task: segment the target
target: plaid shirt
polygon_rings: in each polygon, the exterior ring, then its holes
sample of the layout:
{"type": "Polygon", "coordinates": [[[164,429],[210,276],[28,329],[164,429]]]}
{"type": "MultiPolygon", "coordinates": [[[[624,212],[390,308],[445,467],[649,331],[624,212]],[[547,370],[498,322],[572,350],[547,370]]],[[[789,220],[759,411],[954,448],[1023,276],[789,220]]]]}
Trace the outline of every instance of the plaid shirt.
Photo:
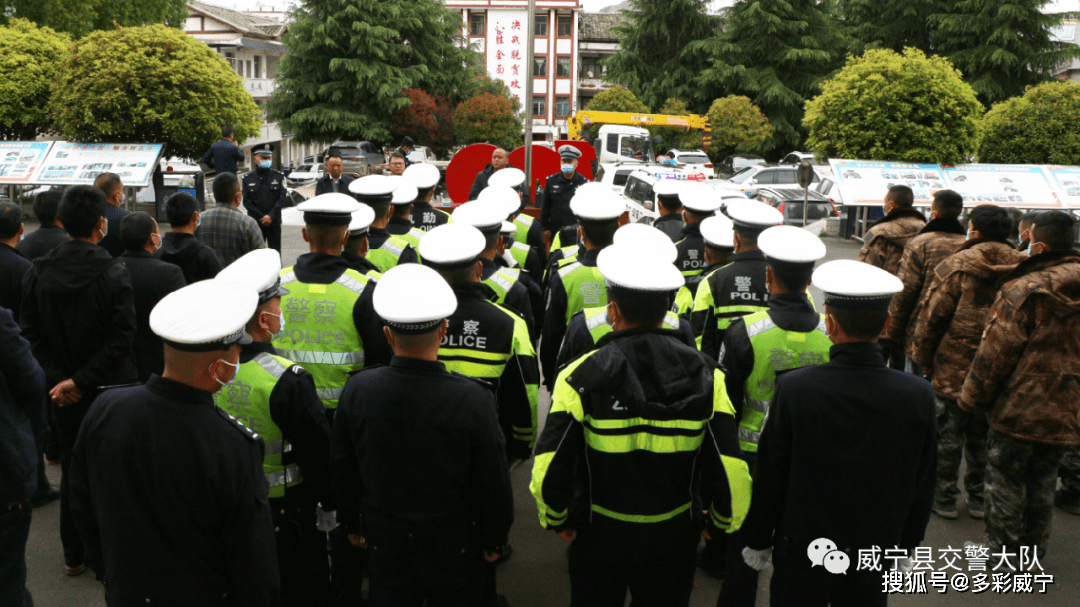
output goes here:
{"type": "Polygon", "coordinates": [[[202,214],[200,226],[195,230],[195,235],[217,253],[223,268],[250,251],[261,248],[266,248],[266,242],[256,221],[243,211],[229,204],[219,203],[202,214]]]}

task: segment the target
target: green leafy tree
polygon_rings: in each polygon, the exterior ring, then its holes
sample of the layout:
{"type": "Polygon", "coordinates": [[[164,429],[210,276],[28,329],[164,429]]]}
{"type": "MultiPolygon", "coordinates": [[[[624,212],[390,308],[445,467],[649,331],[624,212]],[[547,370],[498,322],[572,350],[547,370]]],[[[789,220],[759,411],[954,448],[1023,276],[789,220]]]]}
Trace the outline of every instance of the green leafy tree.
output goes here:
{"type": "Polygon", "coordinates": [[[1031,88],[1021,97],[1015,97],[994,105],[983,118],[983,136],[978,153],[980,162],[1003,163],[1080,165],[1080,84],[1070,81],[1042,83],[1031,88]]]}
{"type": "Polygon", "coordinates": [[[767,118],[757,106],[753,105],[749,97],[734,95],[714,100],[707,114],[711,131],[711,144],[708,152],[717,160],[735,153],[745,153],[756,148],[772,135],[772,128],[767,118]]]}
{"type": "MultiPolygon", "coordinates": [[[[688,150],[696,150],[702,147],[702,134],[701,130],[676,127],[655,127],[651,129],[652,133],[661,137],[663,141],[663,152],[671,149],[688,150]]],[[[657,112],[664,115],[683,116],[692,113],[683,101],[670,97],[657,112]]]]}
{"type": "Polygon", "coordinates": [[[946,0],[905,0],[892,2],[885,0],[842,0],[838,8],[841,17],[850,34],[863,48],[881,48],[902,52],[905,48],[912,47],[927,53],[932,52],[931,35],[932,31],[931,16],[942,12],[947,4],[946,0]]]}
{"type": "Polygon", "coordinates": [[[448,111],[450,103],[444,98],[436,99],[420,89],[413,88],[404,90],[400,95],[410,100],[410,104],[394,113],[391,118],[390,133],[393,141],[398,141],[405,136],[411,136],[419,143],[427,146],[438,155],[443,155],[454,143],[454,134],[452,112],[448,111]],[[449,120],[449,126],[442,123],[449,120]]]}
{"type": "Polygon", "coordinates": [[[624,13],[627,20],[614,29],[620,40],[620,51],[606,61],[609,69],[604,79],[625,85],[637,93],[642,102],[650,107],[660,107],[668,98],[691,99],[697,90],[693,83],[696,76],[698,63],[689,49],[690,44],[710,37],[720,28],[717,19],[708,14],[708,0],[630,0],[630,10],[624,13]]]}
{"type": "Polygon", "coordinates": [[[68,36],[45,27],[38,27],[25,19],[14,19],[7,27],[0,27],[0,138],[10,140],[31,140],[49,127],[48,101],[54,85],[57,68],[67,55],[71,42],[68,36]]]}
{"type": "Polygon", "coordinates": [[[281,60],[277,77],[279,86],[269,101],[269,118],[277,120],[301,142],[329,141],[337,138],[387,140],[391,116],[410,102],[398,93],[409,88],[419,88],[436,97],[458,96],[476,70],[477,54],[460,46],[461,16],[435,0],[310,0],[294,10],[295,21],[283,39],[291,51],[281,60]]]}
{"type": "Polygon", "coordinates": [[[756,146],[757,152],[781,154],[801,146],[805,133],[802,124],[804,102],[819,92],[819,83],[840,66],[848,42],[837,23],[831,2],[814,0],[743,0],[729,9],[724,30],[703,41],[691,45],[693,52],[700,52],[706,61],[699,78],[700,92],[711,98],[732,94],[745,95],[766,114],[773,128],[773,136],[756,146]]]}
{"type": "Polygon", "coordinates": [[[823,157],[950,164],[966,161],[975,151],[979,133],[979,121],[983,111],[972,87],[963,81],[960,73],[942,56],[929,57],[915,49],[909,49],[901,55],[889,50],[870,50],[860,57],[853,57],[835,77],[822,84],[822,94],[807,103],[805,123],[810,128],[809,147],[818,155],[823,157]]]}
{"type": "Polygon", "coordinates": [[[178,29],[185,23],[188,13],[185,0],[0,0],[0,14],[30,20],[40,25],[81,37],[95,30],[108,30],[118,26],[136,26],[162,23],[178,29]]]}
{"type": "Polygon", "coordinates": [[[96,142],[167,143],[167,155],[194,159],[202,155],[206,147],[219,138],[222,124],[232,125],[238,142],[255,135],[260,128],[259,109],[244,88],[241,78],[212,49],[177,30],[160,24],[95,32],[76,42],[65,60],[57,70],[50,105],[56,128],[62,136],[73,141],[96,142]]]}
{"type": "MultiPolygon", "coordinates": [[[[631,113],[651,113],[648,107],[637,98],[630,90],[623,86],[617,85],[603,91],[592,98],[585,109],[589,111],[601,111],[631,113]]],[[[599,128],[602,123],[594,123],[590,129],[588,140],[593,142],[599,135],[599,128]]]]}
{"type": "Polygon", "coordinates": [[[1080,57],[1080,47],[1051,39],[1051,29],[1060,24],[1063,15],[1046,14],[1041,11],[1049,0],[959,0],[947,4],[947,10],[931,18],[935,28],[932,39],[936,53],[944,55],[960,70],[982,100],[987,105],[1021,94],[1027,87],[1052,78],[1054,67],[1080,57]]]}
{"type": "Polygon", "coordinates": [[[514,114],[510,100],[485,92],[464,101],[458,105],[454,113],[454,122],[458,135],[459,142],[463,144],[486,142],[511,150],[521,146],[523,139],[521,122],[514,114]]]}
{"type": "Polygon", "coordinates": [[[464,98],[459,100],[476,96],[486,92],[494,95],[497,97],[504,97],[511,100],[513,110],[516,115],[521,115],[522,108],[520,100],[517,96],[512,94],[505,82],[492,78],[485,73],[481,73],[476,75],[469,79],[464,91],[464,98]]]}

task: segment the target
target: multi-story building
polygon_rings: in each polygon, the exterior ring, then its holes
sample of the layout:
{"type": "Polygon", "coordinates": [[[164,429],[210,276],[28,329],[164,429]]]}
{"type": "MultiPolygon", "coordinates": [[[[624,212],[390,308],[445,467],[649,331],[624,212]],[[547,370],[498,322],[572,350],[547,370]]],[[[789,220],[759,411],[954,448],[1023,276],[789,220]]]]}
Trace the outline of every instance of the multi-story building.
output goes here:
{"type": "Polygon", "coordinates": [[[578,52],[580,61],[578,72],[578,102],[577,109],[585,109],[592,98],[601,92],[614,85],[603,79],[607,72],[607,66],[602,65],[602,61],[612,56],[620,50],[620,43],[615,28],[627,19],[621,11],[599,13],[582,13],[580,19],[578,52]]]}
{"type": "Polygon", "coordinates": [[[531,103],[533,110],[533,138],[538,141],[550,141],[565,135],[567,119],[577,108],[578,67],[578,35],[582,10],[579,0],[536,0],[535,22],[527,23],[527,0],[444,0],[447,7],[461,13],[462,31],[471,47],[483,55],[487,74],[505,83],[523,104],[531,103]],[[531,26],[535,35],[533,66],[527,66],[527,34],[531,26]],[[525,99],[526,78],[533,78],[533,96],[531,100],[525,99]]]}

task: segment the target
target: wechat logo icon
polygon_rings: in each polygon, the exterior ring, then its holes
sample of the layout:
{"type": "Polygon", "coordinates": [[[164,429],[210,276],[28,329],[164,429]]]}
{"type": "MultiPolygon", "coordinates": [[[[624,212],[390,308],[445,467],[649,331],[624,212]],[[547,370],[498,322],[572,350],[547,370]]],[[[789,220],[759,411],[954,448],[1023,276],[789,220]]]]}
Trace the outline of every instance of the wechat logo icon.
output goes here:
{"type": "Polygon", "coordinates": [[[807,549],[807,555],[813,566],[822,566],[831,573],[836,574],[846,574],[850,566],[850,558],[845,552],[838,550],[836,544],[832,541],[826,538],[820,538],[810,543],[807,549]]]}

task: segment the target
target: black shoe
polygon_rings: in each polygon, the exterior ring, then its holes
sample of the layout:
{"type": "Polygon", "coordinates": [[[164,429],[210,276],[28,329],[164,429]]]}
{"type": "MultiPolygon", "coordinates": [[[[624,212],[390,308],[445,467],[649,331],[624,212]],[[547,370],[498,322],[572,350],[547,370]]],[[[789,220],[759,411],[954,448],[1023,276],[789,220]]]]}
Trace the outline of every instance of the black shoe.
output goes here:
{"type": "Polygon", "coordinates": [[[724,566],[723,562],[717,563],[712,559],[706,558],[703,552],[698,552],[696,558],[697,566],[703,571],[711,577],[722,580],[724,577],[724,566]]]}
{"type": "Polygon", "coordinates": [[[509,560],[512,555],[513,550],[511,545],[508,542],[504,547],[503,551],[499,558],[494,561],[493,565],[500,565],[504,563],[509,560]]]}
{"type": "Polygon", "coordinates": [[[36,508],[54,501],[60,498],[60,491],[58,486],[54,485],[50,485],[48,490],[44,494],[32,496],[32,504],[33,508],[36,508]]]}
{"type": "Polygon", "coordinates": [[[1054,504],[1066,512],[1076,515],[1080,515],[1080,495],[1069,494],[1062,490],[1058,490],[1055,494],[1054,504]]]}

